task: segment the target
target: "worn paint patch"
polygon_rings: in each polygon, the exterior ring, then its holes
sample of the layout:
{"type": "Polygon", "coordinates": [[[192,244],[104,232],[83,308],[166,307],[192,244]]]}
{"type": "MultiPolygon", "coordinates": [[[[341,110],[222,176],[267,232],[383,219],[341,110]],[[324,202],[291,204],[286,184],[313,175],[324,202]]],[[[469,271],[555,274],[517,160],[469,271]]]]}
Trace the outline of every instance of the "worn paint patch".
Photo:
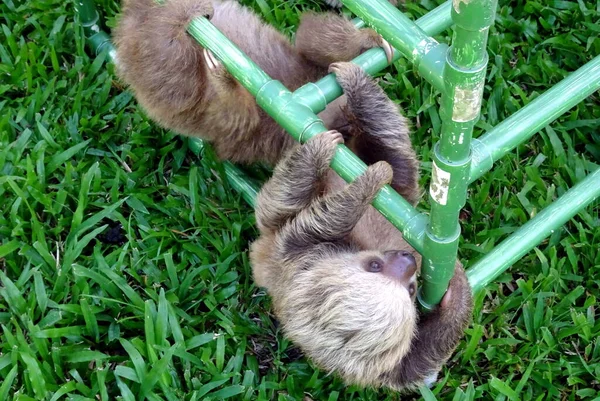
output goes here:
{"type": "Polygon", "coordinates": [[[451,175],[450,173],[439,168],[434,160],[433,164],[432,181],[430,187],[430,195],[432,199],[441,205],[446,205],[447,203],[448,194],[451,175]]]}
{"type": "Polygon", "coordinates": [[[461,3],[468,4],[473,0],[453,0],[453,4],[454,10],[458,13],[460,13],[460,5],[461,3]]]}
{"type": "Polygon", "coordinates": [[[484,86],[484,82],[482,81],[472,88],[464,88],[456,87],[454,95],[452,120],[456,122],[466,122],[471,121],[476,118],[480,110],[484,86]]]}
{"type": "Polygon", "coordinates": [[[435,39],[431,38],[427,38],[420,41],[412,52],[411,54],[413,59],[412,61],[415,62],[421,57],[426,55],[439,44],[435,39]]]}

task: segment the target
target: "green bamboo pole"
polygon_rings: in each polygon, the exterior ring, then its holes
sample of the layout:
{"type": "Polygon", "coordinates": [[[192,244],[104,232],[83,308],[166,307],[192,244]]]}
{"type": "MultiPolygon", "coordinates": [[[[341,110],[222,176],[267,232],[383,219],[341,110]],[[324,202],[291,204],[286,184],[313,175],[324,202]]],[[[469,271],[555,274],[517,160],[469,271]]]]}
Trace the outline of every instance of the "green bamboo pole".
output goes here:
{"type": "Polygon", "coordinates": [[[600,168],[596,170],[574,186],[555,201],[541,211],[533,218],[521,227],[476,263],[467,271],[467,275],[474,292],[480,291],[488,284],[506,270],[509,266],[517,261],[554,231],[558,229],[574,216],[586,207],[596,198],[600,197],[600,168]]]}
{"type": "Polygon", "coordinates": [[[422,272],[423,283],[418,297],[422,307],[426,310],[432,309],[442,298],[453,275],[460,233],[458,217],[460,210],[465,205],[471,158],[470,145],[473,128],[479,116],[488,58],[486,48],[488,32],[494,20],[497,0],[473,0],[453,2],[452,17],[455,23],[453,42],[448,54],[444,71],[444,78],[446,89],[442,94],[441,114],[442,118],[441,138],[434,148],[433,163],[433,174],[430,186],[431,209],[429,221],[425,232],[422,272]]]}
{"type": "Polygon", "coordinates": [[[446,90],[443,78],[444,61],[448,47],[446,44],[440,44],[430,36],[414,22],[386,0],[342,0],[343,4],[380,34],[405,57],[412,61],[422,77],[426,79],[440,91],[446,90]]]}
{"type": "MultiPolygon", "coordinates": [[[[116,65],[117,61],[116,56],[116,51],[107,34],[101,30],[98,23],[99,17],[93,0],[75,0],[75,6],[76,12],[79,17],[79,21],[83,27],[87,42],[93,53],[97,55],[103,51],[107,51],[109,61],[116,65]]],[[[255,200],[260,188],[246,176],[242,170],[230,162],[226,161],[223,164],[226,177],[231,186],[236,190],[241,193],[242,197],[252,206],[254,206],[255,200]]],[[[203,147],[209,145],[199,138],[188,138],[188,145],[194,154],[199,155],[203,147]]]]}
{"type": "MultiPolygon", "coordinates": [[[[322,122],[311,109],[295,101],[290,91],[278,81],[272,79],[204,17],[198,17],[189,24],[188,31],[203,47],[208,49],[222,62],[225,67],[256,99],[258,105],[264,110],[294,138],[301,143],[326,130],[322,122]]],[[[372,205],[378,210],[394,225],[403,232],[405,238],[418,252],[422,250],[423,231],[426,219],[388,185],[379,192],[372,205]]],[[[338,145],[338,148],[330,166],[347,182],[352,181],[366,170],[366,165],[344,145],[338,145]]]]}
{"type": "Polygon", "coordinates": [[[470,170],[469,182],[473,182],[493,167],[493,163],[505,155],[563,114],[568,110],[589,96],[600,88],[600,55],[596,57],[574,72],[498,125],[481,137],[473,140],[472,146],[473,158],[470,170]]]}
{"type": "MultiPolygon", "coordinates": [[[[333,73],[328,75],[313,83],[309,83],[297,89],[294,93],[294,99],[310,108],[313,112],[318,113],[324,110],[327,104],[331,102],[341,95],[343,91],[337,82],[333,73]]],[[[416,25],[422,29],[427,35],[436,35],[448,28],[452,25],[451,12],[451,1],[447,1],[416,21],[416,25]]],[[[381,49],[371,49],[351,61],[360,66],[368,73],[373,75],[384,69],[389,65],[384,51],[381,49]]],[[[398,60],[402,55],[395,49],[393,61],[398,60]]],[[[362,27],[358,23],[363,21],[358,18],[352,20],[357,27],[362,27]]]]}

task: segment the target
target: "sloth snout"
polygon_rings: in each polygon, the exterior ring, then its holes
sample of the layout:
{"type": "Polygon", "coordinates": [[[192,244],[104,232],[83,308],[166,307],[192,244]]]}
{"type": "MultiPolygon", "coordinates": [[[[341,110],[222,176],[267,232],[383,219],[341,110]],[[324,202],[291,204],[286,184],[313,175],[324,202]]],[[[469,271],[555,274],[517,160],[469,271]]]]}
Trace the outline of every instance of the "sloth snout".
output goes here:
{"type": "Polygon", "coordinates": [[[417,270],[416,260],[410,252],[404,251],[386,251],[385,254],[387,274],[404,282],[408,282],[415,274],[417,270]]]}

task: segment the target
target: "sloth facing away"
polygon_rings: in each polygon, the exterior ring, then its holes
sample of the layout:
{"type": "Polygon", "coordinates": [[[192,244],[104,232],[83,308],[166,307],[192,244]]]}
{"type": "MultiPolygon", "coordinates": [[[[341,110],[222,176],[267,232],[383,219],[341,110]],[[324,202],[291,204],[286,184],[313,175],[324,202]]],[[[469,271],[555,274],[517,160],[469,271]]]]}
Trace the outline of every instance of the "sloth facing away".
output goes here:
{"type": "Polygon", "coordinates": [[[352,124],[350,146],[370,167],[348,186],[328,167],[337,145],[343,142],[342,135],[333,130],[320,134],[292,150],[276,167],[272,177],[261,190],[257,200],[256,215],[260,236],[251,246],[250,258],[256,284],[265,288],[272,299],[275,314],[281,323],[285,335],[322,369],[339,374],[346,383],[402,390],[435,383],[438,372],[457,346],[472,316],[472,294],[462,266],[457,262],[454,276],[440,305],[430,314],[420,316],[415,304],[418,264],[412,250],[397,230],[369,205],[381,187],[389,183],[400,193],[413,200],[418,193],[416,157],[411,147],[406,121],[396,106],[361,68],[351,63],[336,63],[330,66],[347,97],[347,113],[352,124]]]}
{"type": "MultiPolygon", "coordinates": [[[[219,158],[241,163],[261,161],[273,164],[296,142],[276,122],[257,105],[253,96],[229,74],[210,52],[202,48],[186,31],[188,23],[197,16],[204,16],[271,77],[281,82],[292,91],[309,82],[315,81],[326,75],[329,64],[336,61],[348,61],[370,48],[383,47],[390,61],[394,51],[387,42],[372,29],[357,29],[347,18],[332,12],[323,13],[305,12],[301,17],[294,44],[273,27],[266,24],[250,9],[230,0],[166,0],[162,5],[153,0],[124,0],[122,13],[112,34],[117,53],[116,73],[129,87],[150,118],[163,127],[184,135],[200,137],[212,143],[219,158]]],[[[331,129],[340,129],[347,124],[340,110],[345,100],[341,96],[318,115],[331,129]]]]}

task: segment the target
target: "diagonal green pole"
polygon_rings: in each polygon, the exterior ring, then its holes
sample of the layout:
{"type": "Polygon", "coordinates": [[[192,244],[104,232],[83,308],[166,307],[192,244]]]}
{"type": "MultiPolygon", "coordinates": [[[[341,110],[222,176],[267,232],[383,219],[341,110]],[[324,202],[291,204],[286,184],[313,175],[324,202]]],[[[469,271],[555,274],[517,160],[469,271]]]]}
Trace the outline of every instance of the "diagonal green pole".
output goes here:
{"type": "Polygon", "coordinates": [[[443,72],[445,55],[448,48],[447,44],[440,44],[401,12],[387,1],[383,0],[342,0],[343,4],[346,6],[380,34],[398,51],[413,63],[418,70],[421,76],[428,80],[435,87],[442,92],[446,89],[443,79],[443,72]]]}
{"type": "MultiPolygon", "coordinates": [[[[256,99],[258,105],[299,142],[303,143],[312,137],[327,130],[322,122],[310,108],[295,101],[292,94],[284,85],[270,77],[204,17],[197,17],[188,25],[188,32],[204,47],[211,51],[240,84],[244,86],[256,99]]],[[[372,205],[378,210],[395,226],[403,232],[405,238],[417,251],[421,252],[425,220],[425,216],[416,211],[410,204],[388,185],[379,192],[372,205]]],[[[338,145],[338,148],[330,166],[346,181],[351,182],[366,170],[366,165],[344,145],[338,145]]]]}
{"type": "Polygon", "coordinates": [[[597,169],[570,189],[555,201],[541,211],[533,218],[522,226],[476,263],[467,271],[467,275],[474,292],[479,291],[506,270],[506,268],[520,259],[531,249],[568,221],[580,211],[589,205],[592,201],[600,196],[600,169],[597,169]]]}
{"type": "MultiPolygon", "coordinates": [[[[387,28],[386,35],[400,35],[401,26],[405,30],[409,30],[411,26],[416,24],[420,31],[428,35],[436,35],[449,27],[452,23],[451,14],[451,2],[447,1],[413,23],[396,10],[395,17],[402,16],[396,21],[393,17],[386,23],[387,28]]],[[[342,90],[332,73],[313,83],[308,83],[294,91],[294,99],[310,108],[313,112],[318,113],[324,110],[326,105],[342,95],[342,90]]],[[[351,61],[360,66],[368,73],[373,75],[387,67],[388,63],[385,53],[382,49],[371,49],[351,61]]],[[[423,77],[435,81],[437,85],[441,85],[442,72],[445,64],[445,52],[449,46],[439,45],[434,53],[428,54],[427,66],[431,68],[423,77]],[[434,70],[438,75],[433,74],[434,70]]],[[[394,54],[394,61],[408,54],[402,54],[396,50],[394,54]]],[[[409,56],[412,60],[412,51],[409,56]]]]}
{"type": "MultiPolygon", "coordinates": [[[[473,143],[471,150],[473,158],[467,180],[472,181],[489,169],[494,161],[578,102],[600,87],[600,57],[597,57],[563,81],[473,143]]],[[[481,289],[536,244],[599,196],[600,177],[597,170],[552,204],[515,233],[523,235],[511,236],[467,271],[474,290],[481,289]]],[[[313,114],[321,111],[329,102],[341,94],[341,90],[331,75],[292,94],[279,83],[264,75],[257,82],[254,94],[263,108],[273,107],[269,113],[297,139],[303,141],[323,129],[313,114]],[[296,107],[300,107],[299,119],[285,124],[290,117],[293,121],[296,107]]],[[[397,227],[402,230],[409,241],[419,252],[423,253],[426,217],[418,213],[392,190],[385,188],[374,205],[397,227]]],[[[457,92],[452,83],[460,82],[461,73],[465,73],[453,57],[468,63],[473,51],[460,51],[460,49],[478,49],[482,42],[482,35],[487,36],[487,29],[476,29],[467,21],[466,26],[456,27],[453,50],[447,62],[451,67],[444,66],[444,85],[457,92]]],[[[115,52],[107,35],[98,28],[98,16],[91,0],[79,0],[76,7],[90,47],[97,54],[106,50],[114,63],[115,52]]],[[[434,160],[446,168],[467,167],[446,162],[465,150],[451,142],[462,138],[451,135],[456,132],[451,120],[449,129],[443,128],[441,143],[436,144],[434,160]],[[450,139],[450,146],[443,141],[450,139]]],[[[451,3],[447,2],[416,22],[426,34],[439,33],[450,24],[451,3]]],[[[346,147],[340,147],[333,166],[348,182],[363,171],[365,167],[346,147]]],[[[224,167],[227,178],[235,189],[241,192],[252,205],[259,187],[247,179],[235,165],[225,162],[224,167]]],[[[372,74],[387,66],[383,50],[373,48],[353,61],[372,74]]],[[[213,44],[204,45],[217,55],[228,69],[236,69],[232,64],[230,42],[218,42],[224,38],[212,37],[213,44]],[[216,46],[224,48],[224,54],[220,54],[216,46]]],[[[189,145],[197,155],[206,144],[201,140],[190,139],[189,145]]],[[[458,114],[473,113],[473,108],[459,108],[458,114]]],[[[443,105],[447,106],[448,99],[457,99],[444,93],[443,105]]],[[[462,75],[478,77],[476,69],[462,75]]],[[[398,23],[401,29],[413,29],[404,22],[398,23]]],[[[245,72],[238,71],[237,79],[245,79],[245,72]]],[[[238,49],[234,49],[242,60],[246,57],[238,49]]],[[[463,100],[470,93],[458,91],[463,100]]],[[[459,9],[464,0],[459,0],[454,2],[459,9]]],[[[457,190],[451,183],[447,191],[457,190]]],[[[370,24],[377,25],[381,21],[371,20],[370,24]]],[[[456,19],[456,9],[452,9],[452,17],[456,19]]],[[[478,81],[471,79],[466,82],[471,85],[478,81]]],[[[399,33],[387,32],[384,36],[399,33]]],[[[380,0],[368,0],[371,4],[380,0]]],[[[481,5],[486,1],[477,0],[481,5]]],[[[391,21],[394,26],[396,16],[391,21]]]]}
{"type": "Polygon", "coordinates": [[[493,167],[493,163],[505,155],[570,109],[593,93],[600,89],[600,56],[597,56],[573,73],[496,126],[478,139],[473,140],[472,147],[473,157],[469,177],[469,182],[473,182],[493,167]]]}

